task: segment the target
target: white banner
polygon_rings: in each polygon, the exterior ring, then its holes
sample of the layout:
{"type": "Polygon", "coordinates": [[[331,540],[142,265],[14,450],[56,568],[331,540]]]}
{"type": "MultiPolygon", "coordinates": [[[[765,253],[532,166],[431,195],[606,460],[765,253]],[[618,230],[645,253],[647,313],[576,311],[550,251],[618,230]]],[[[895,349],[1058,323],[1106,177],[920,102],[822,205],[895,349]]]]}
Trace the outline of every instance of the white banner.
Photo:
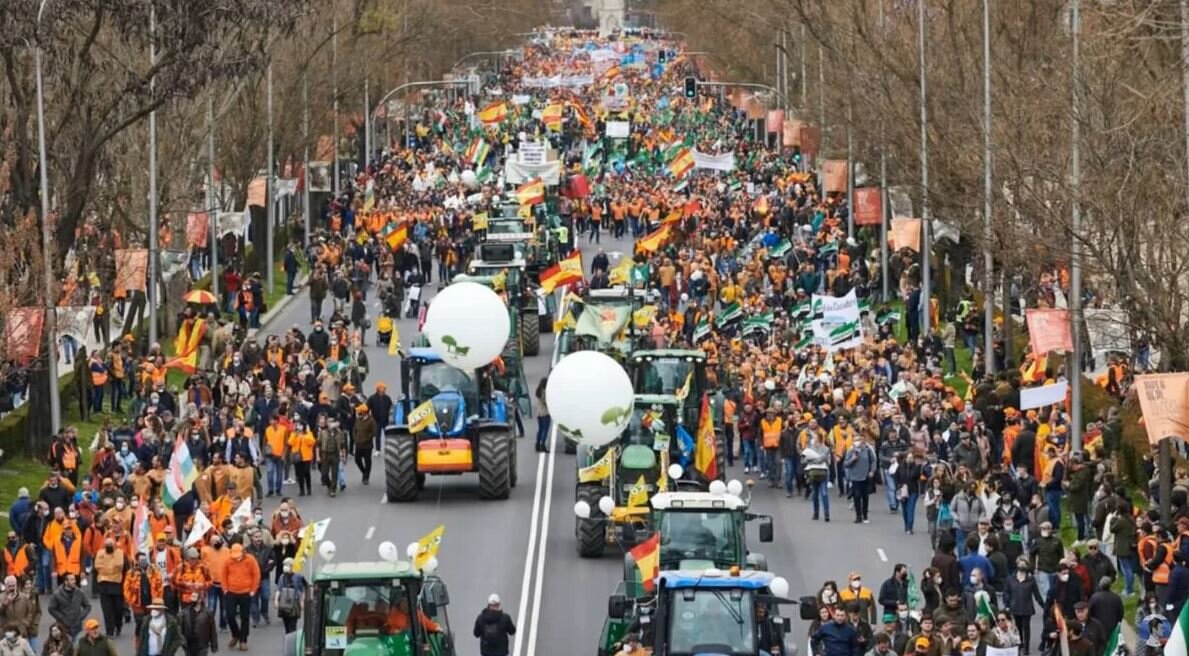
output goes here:
{"type": "Polygon", "coordinates": [[[582,75],[558,75],[547,77],[524,77],[521,81],[521,86],[525,88],[538,88],[542,89],[563,88],[572,88],[586,86],[593,84],[594,80],[593,75],[587,74],[582,75]]]}
{"type": "Polygon", "coordinates": [[[81,344],[86,344],[89,350],[93,350],[92,344],[98,344],[97,340],[93,339],[93,322],[96,309],[92,306],[76,306],[72,307],[55,307],[56,319],[56,328],[59,336],[69,335],[81,344]]]}
{"type": "Polygon", "coordinates": [[[276,197],[279,198],[296,194],[298,180],[295,178],[291,179],[279,179],[277,180],[274,192],[276,197]]]}
{"type": "Polygon", "coordinates": [[[605,124],[605,133],[608,138],[616,138],[625,139],[630,137],[630,122],[626,121],[607,121],[605,124]]]}
{"type": "Polygon", "coordinates": [[[1126,311],[1118,308],[1104,309],[1085,308],[1083,312],[1091,348],[1095,355],[1113,352],[1131,354],[1131,343],[1129,333],[1129,317],[1126,311]]]}
{"type": "Polygon", "coordinates": [[[612,94],[604,94],[601,99],[601,104],[603,108],[609,111],[622,111],[627,109],[629,105],[629,99],[625,96],[619,96],[612,94]]]}
{"type": "Polygon", "coordinates": [[[1068,383],[1065,380],[1051,384],[1038,387],[1020,389],[1020,411],[1052,405],[1064,403],[1068,387],[1068,383]]]}
{"type": "Polygon", "coordinates": [[[540,166],[546,162],[546,149],[545,144],[537,142],[528,142],[520,144],[518,154],[519,163],[523,165],[532,166],[540,166]]]}
{"type": "Polygon", "coordinates": [[[695,164],[695,168],[702,169],[707,169],[724,172],[730,172],[736,168],[735,154],[731,152],[715,155],[706,154],[695,150],[693,153],[695,164]]]}
{"type": "Polygon", "coordinates": [[[860,312],[855,291],[851,290],[845,297],[820,296],[815,294],[812,297],[812,324],[815,340],[819,345],[831,352],[856,347],[862,343],[860,312]]]}
{"type": "Polygon", "coordinates": [[[217,235],[221,237],[229,233],[237,235],[246,235],[247,228],[250,224],[250,213],[246,209],[239,211],[220,211],[216,213],[217,219],[216,218],[217,235]]]}
{"type": "Polygon", "coordinates": [[[513,94],[511,98],[512,103],[516,105],[524,105],[529,104],[532,100],[532,96],[524,94],[513,94]]]}
{"type": "Polygon", "coordinates": [[[159,262],[162,278],[167,281],[171,279],[175,276],[186,271],[190,258],[190,251],[167,250],[159,252],[159,262]]]}
{"type": "Polygon", "coordinates": [[[526,164],[510,159],[505,162],[505,184],[520,184],[539,176],[546,185],[554,186],[558,185],[560,180],[561,162],[557,160],[544,162],[538,165],[526,164]]]}
{"type": "Polygon", "coordinates": [[[1019,656],[1019,647],[1003,648],[999,648],[988,645],[987,644],[985,656],[1019,656]]]}
{"type": "Polygon", "coordinates": [[[890,208],[893,219],[904,218],[914,218],[917,216],[913,212],[912,202],[908,187],[902,186],[892,186],[887,189],[890,208]]]}

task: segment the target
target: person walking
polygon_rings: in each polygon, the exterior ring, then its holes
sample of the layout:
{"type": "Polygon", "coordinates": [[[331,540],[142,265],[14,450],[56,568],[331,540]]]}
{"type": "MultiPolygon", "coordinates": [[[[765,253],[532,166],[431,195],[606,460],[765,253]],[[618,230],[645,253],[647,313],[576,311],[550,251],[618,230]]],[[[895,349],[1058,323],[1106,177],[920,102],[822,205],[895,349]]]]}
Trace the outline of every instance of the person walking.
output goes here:
{"type": "Polygon", "coordinates": [[[229,649],[237,648],[241,651],[247,651],[250,628],[249,621],[252,597],[260,586],[261,572],[255,558],[248,557],[242,544],[236,544],[231,547],[230,556],[224,564],[222,577],[227,619],[231,634],[229,649]]]}
{"type": "Polygon", "coordinates": [[[538,427],[535,448],[536,452],[548,453],[548,446],[547,441],[551,428],[551,418],[546,400],[546,389],[548,376],[544,376],[539,382],[535,392],[536,410],[538,422],[538,427]]]}
{"type": "Polygon", "coordinates": [[[314,461],[317,444],[317,441],[312,431],[308,430],[304,422],[299,419],[290,435],[288,443],[290,456],[293,461],[296,480],[299,487],[299,496],[306,496],[312,493],[312,476],[311,471],[314,461]]]}
{"type": "Polygon", "coordinates": [[[103,548],[94,556],[95,583],[107,635],[119,636],[123,627],[124,605],[123,582],[128,563],[124,550],[115,548],[115,541],[109,536],[105,539],[103,548]]]}
{"type": "Polygon", "coordinates": [[[274,602],[277,612],[283,623],[286,634],[296,631],[302,610],[302,604],[306,582],[302,575],[293,571],[293,558],[285,558],[282,564],[282,573],[278,579],[274,602]]]}
{"type": "Polygon", "coordinates": [[[81,591],[78,586],[77,575],[67,573],[61,586],[52,594],[48,609],[49,614],[57,621],[65,625],[72,640],[83,630],[83,621],[91,611],[89,596],[81,591]]]}
{"type": "Polygon", "coordinates": [[[27,582],[23,589],[16,576],[10,575],[5,578],[5,586],[3,594],[0,598],[0,621],[6,624],[16,624],[24,636],[32,645],[36,645],[36,638],[38,634],[42,611],[40,605],[40,599],[27,582]]]}
{"type": "Polygon", "coordinates": [[[516,628],[510,616],[501,610],[501,602],[498,594],[490,594],[487,605],[480,613],[476,619],[473,632],[474,637],[479,639],[480,645],[480,656],[506,656],[510,653],[509,644],[509,637],[516,634],[516,628]]]}
{"type": "Polygon", "coordinates": [[[218,633],[215,618],[205,607],[202,593],[190,592],[187,597],[179,619],[179,624],[182,642],[182,648],[186,656],[204,656],[218,651],[218,633]]]}
{"type": "Polygon", "coordinates": [[[328,293],[329,287],[329,283],[326,272],[322,264],[318,264],[315,269],[309,280],[309,292],[311,312],[311,325],[317,322],[321,319],[322,313],[322,307],[328,293]]]}
{"type": "Polygon", "coordinates": [[[148,607],[149,613],[147,620],[141,624],[138,636],[138,647],[136,651],[136,656],[174,656],[182,645],[182,638],[178,622],[173,616],[166,613],[166,607],[163,599],[158,598],[152,600],[148,607]]]}
{"type": "Polygon", "coordinates": [[[20,635],[19,627],[12,623],[4,625],[4,637],[0,641],[0,656],[37,656],[27,640],[20,635]]]}
{"type": "Polygon", "coordinates": [[[42,656],[73,656],[75,650],[73,645],[69,638],[67,628],[63,625],[59,623],[55,623],[50,628],[49,635],[45,643],[42,648],[42,656]]]}
{"type": "Polygon", "coordinates": [[[819,520],[819,511],[824,511],[824,522],[830,522],[828,483],[831,455],[829,449],[821,441],[819,435],[814,434],[809,437],[809,443],[803,450],[801,456],[802,462],[813,503],[813,520],[819,520]]]}
{"type": "Polygon", "coordinates": [[[861,435],[856,435],[855,442],[850,451],[846,454],[844,462],[846,477],[851,487],[853,503],[855,511],[855,523],[869,523],[868,512],[868,504],[870,492],[870,482],[877,465],[875,451],[866,441],[865,437],[861,435]]]}
{"type": "Polygon", "coordinates": [[[361,404],[355,407],[356,417],[354,428],[354,460],[361,474],[361,481],[364,486],[369,484],[373,463],[373,451],[380,428],[375,420],[371,415],[369,405],[361,404]]]}
{"type": "Polygon", "coordinates": [[[85,634],[78,641],[74,656],[117,656],[117,651],[114,643],[100,631],[100,622],[96,619],[87,619],[84,626],[85,634]]]}
{"type": "Polygon", "coordinates": [[[318,419],[319,425],[317,433],[318,453],[318,460],[321,472],[321,479],[322,485],[328,488],[330,497],[336,497],[339,488],[338,475],[339,464],[346,458],[346,446],[337,423],[331,424],[325,415],[320,415],[318,419]]]}
{"type": "Polygon", "coordinates": [[[269,617],[269,603],[271,598],[269,573],[274,569],[275,565],[273,561],[273,548],[264,541],[264,528],[252,531],[250,542],[246,548],[248,555],[255,559],[261,574],[260,583],[253,597],[251,606],[252,624],[254,628],[262,624],[267,625],[271,624],[269,617]]]}

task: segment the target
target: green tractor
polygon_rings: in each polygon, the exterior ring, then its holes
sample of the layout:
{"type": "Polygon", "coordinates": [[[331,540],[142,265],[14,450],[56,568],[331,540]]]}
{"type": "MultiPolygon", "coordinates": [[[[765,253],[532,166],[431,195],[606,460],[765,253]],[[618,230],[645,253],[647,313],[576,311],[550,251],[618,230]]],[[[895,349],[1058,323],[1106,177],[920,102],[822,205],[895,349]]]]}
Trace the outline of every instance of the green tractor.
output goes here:
{"type": "MultiPolygon", "coordinates": [[[[682,397],[680,416],[686,426],[696,427],[699,423],[703,396],[710,391],[706,370],[707,358],[705,351],[694,349],[647,349],[634,351],[629,359],[627,368],[636,394],[673,395],[682,397]]],[[[720,474],[726,471],[726,446],[719,414],[711,399],[711,414],[715,422],[715,431],[717,467],[720,474]]]]}
{"type": "Polygon", "coordinates": [[[305,591],[302,625],[298,631],[285,635],[284,656],[453,656],[457,653],[446,609],[450,601],[446,586],[437,576],[420,573],[407,562],[328,563],[319,568],[305,591]]]}
{"type": "Polygon", "coordinates": [[[580,298],[572,298],[565,306],[561,317],[556,346],[562,357],[572,352],[586,350],[598,350],[625,364],[630,354],[643,337],[633,318],[635,312],[643,307],[643,297],[629,288],[618,286],[606,289],[586,290],[580,298]],[[589,315],[584,321],[583,315],[589,315]]]}
{"type": "Polygon", "coordinates": [[[607,545],[634,546],[640,534],[647,534],[649,511],[647,499],[657,492],[676,489],[705,490],[712,483],[692,467],[684,468],[676,463],[683,458],[693,460],[693,445],[683,445],[675,436],[681,423],[678,413],[680,402],[674,395],[636,395],[632,418],[623,435],[614,443],[595,449],[580,444],[577,448],[576,520],[575,531],[579,556],[587,558],[601,557],[607,545]],[[632,503],[633,491],[637,492],[637,503],[632,503]],[[638,502],[641,494],[645,502],[638,502]]]}
{"type": "Polygon", "coordinates": [[[544,307],[536,291],[536,278],[530,277],[527,272],[523,249],[514,243],[492,242],[489,234],[488,241],[477,245],[474,256],[468,265],[466,274],[455,277],[454,281],[467,280],[487,285],[505,293],[512,326],[512,337],[519,352],[526,356],[534,356],[540,353],[540,334],[542,323],[542,313],[548,313],[548,308],[544,307]]]}
{"type": "MultiPolygon", "coordinates": [[[[597,651],[598,656],[611,656],[620,652],[622,643],[630,641],[652,654],[730,654],[734,656],[791,656],[796,652],[795,638],[791,628],[791,619],[777,615],[780,606],[812,602],[812,597],[796,601],[787,598],[789,585],[787,580],[765,571],[750,571],[733,568],[729,570],[660,571],[651,584],[655,587],[646,598],[634,599],[622,594],[612,594],[597,651]]],[[[806,619],[806,607],[802,604],[800,616],[806,619]]]]}

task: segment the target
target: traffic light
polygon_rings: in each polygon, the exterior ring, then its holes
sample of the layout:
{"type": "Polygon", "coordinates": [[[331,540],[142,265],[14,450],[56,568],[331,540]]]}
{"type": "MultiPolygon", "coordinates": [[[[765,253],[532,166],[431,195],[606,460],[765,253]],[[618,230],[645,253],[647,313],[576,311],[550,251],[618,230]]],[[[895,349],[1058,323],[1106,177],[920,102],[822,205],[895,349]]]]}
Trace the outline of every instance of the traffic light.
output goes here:
{"type": "Polygon", "coordinates": [[[697,94],[697,81],[695,77],[686,77],[684,81],[684,96],[687,98],[695,98],[697,94]]]}
{"type": "Polygon", "coordinates": [[[666,57],[667,55],[666,50],[662,49],[658,51],[658,63],[662,64],[666,64],[666,57]]]}
{"type": "Polygon", "coordinates": [[[799,165],[802,160],[802,154],[800,146],[793,146],[793,162],[799,165]]]}

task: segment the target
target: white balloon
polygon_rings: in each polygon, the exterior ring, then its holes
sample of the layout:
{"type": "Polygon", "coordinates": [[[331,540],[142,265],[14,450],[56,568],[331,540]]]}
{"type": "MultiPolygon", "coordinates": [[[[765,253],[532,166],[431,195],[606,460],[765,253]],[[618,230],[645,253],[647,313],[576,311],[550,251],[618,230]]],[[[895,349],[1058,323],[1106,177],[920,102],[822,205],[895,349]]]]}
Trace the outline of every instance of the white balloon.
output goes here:
{"type": "Polygon", "coordinates": [[[478,186],[476,174],[473,170],[467,169],[462,172],[460,178],[463,185],[469,189],[473,189],[478,186]]]}
{"type": "Polygon", "coordinates": [[[319,553],[323,559],[328,561],[333,560],[336,554],[336,547],[334,543],[330,541],[323,541],[319,547],[319,553]]]}
{"type": "Polygon", "coordinates": [[[728,493],[732,495],[737,497],[741,495],[743,491],[744,487],[740,481],[736,479],[733,479],[727,483],[727,489],[728,493]]]}
{"type": "Polygon", "coordinates": [[[724,495],[727,491],[727,485],[720,480],[713,480],[709,485],[708,489],[711,494],[718,495],[724,495]]]}
{"type": "Polygon", "coordinates": [[[507,341],[510,329],[510,320],[507,306],[491,288],[475,282],[462,282],[449,285],[436,295],[428,308],[424,331],[438,355],[447,363],[460,369],[471,370],[487,365],[500,355],[507,341]]]}
{"type": "Polygon", "coordinates": [[[406,556],[410,559],[414,559],[417,555],[420,549],[418,542],[411,542],[406,548],[406,556]]]}
{"type": "Polygon", "coordinates": [[[579,518],[585,519],[589,518],[592,510],[589,504],[585,501],[577,501],[574,506],[574,513],[579,518]]]}
{"type": "Polygon", "coordinates": [[[624,369],[611,357],[596,351],[578,351],[562,358],[549,374],[546,392],[546,401],[553,421],[568,438],[595,447],[606,445],[619,437],[631,419],[634,402],[632,383],[624,369]]]}
{"type": "Polygon", "coordinates": [[[680,479],[683,473],[683,469],[680,464],[674,463],[668,467],[667,472],[670,479],[680,479]]]}
{"type": "Polygon", "coordinates": [[[399,552],[395,544],[389,541],[383,541],[378,547],[379,555],[382,560],[389,562],[396,562],[399,558],[399,552]]]}
{"type": "Polygon", "coordinates": [[[599,510],[605,515],[610,515],[613,511],[615,507],[614,500],[609,496],[604,496],[599,499],[598,504],[599,510]]]}
{"type": "Polygon", "coordinates": [[[423,574],[431,574],[435,573],[439,566],[439,563],[436,557],[430,557],[430,558],[422,569],[423,574]]]}
{"type": "Polygon", "coordinates": [[[783,577],[776,577],[769,583],[769,588],[772,594],[777,597],[787,598],[789,591],[789,582],[783,577]]]}

